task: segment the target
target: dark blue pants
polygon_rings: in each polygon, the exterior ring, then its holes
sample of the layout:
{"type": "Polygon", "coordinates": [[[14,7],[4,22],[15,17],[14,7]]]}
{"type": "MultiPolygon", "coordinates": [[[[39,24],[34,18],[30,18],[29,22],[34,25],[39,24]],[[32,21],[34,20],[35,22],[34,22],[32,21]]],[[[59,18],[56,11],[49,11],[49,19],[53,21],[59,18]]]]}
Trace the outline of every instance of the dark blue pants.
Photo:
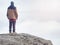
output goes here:
{"type": "Polygon", "coordinates": [[[9,21],[9,33],[11,33],[13,27],[13,32],[15,32],[15,27],[16,21],[10,20],[9,21]]]}

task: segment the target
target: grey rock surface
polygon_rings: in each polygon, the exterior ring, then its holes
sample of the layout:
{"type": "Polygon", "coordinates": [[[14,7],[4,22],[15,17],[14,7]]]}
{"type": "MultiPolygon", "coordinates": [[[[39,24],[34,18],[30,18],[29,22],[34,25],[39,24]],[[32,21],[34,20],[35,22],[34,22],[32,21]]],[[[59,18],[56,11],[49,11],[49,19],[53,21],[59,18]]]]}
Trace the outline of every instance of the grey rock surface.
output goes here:
{"type": "Polygon", "coordinates": [[[50,40],[46,40],[42,38],[35,36],[23,33],[19,34],[0,34],[0,45],[52,45],[52,42],[50,40]]]}

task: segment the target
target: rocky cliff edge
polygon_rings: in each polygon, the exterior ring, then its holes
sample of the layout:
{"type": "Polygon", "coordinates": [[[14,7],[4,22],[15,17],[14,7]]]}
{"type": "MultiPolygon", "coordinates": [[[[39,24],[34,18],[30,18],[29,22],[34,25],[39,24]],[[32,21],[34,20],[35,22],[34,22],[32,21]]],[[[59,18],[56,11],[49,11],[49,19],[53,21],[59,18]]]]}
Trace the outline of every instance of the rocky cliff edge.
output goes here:
{"type": "Polygon", "coordinates": [[[50,40],[46,40],[42,38],[28,34],[22,33],[20,34],[0,34],[0,45],[52,45],[52,42],[50,40]]]}

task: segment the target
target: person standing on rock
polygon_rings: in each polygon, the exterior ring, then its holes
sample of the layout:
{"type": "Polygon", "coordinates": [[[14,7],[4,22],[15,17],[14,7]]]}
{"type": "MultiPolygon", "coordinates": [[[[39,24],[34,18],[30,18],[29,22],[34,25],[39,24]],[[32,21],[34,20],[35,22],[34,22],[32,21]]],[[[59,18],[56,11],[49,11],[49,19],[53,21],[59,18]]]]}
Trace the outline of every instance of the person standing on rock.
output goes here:
{"type": "Polygon", "coordinates": [[[9,33],[11,33],[12,32],[12,28],[13,28],[13,33],[15,33],[15,29],[16,21],[18,17],[17,11],[15,5],[14,7],[14,3],[15,2],[11,1],[11,5],[8,7],[7,12],[7,17],[9,20],[9,33]]]}

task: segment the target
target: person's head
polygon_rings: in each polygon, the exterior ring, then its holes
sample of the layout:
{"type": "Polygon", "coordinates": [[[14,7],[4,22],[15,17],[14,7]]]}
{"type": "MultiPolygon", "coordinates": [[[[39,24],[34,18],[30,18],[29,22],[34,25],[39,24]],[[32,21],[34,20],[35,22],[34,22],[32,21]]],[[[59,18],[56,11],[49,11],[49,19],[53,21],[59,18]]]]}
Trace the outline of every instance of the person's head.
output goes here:
{"type": "Polygon", "coordinates": [[[11,5],[15,6],[14,5],[14,2],[12,1],[11,0],[11,5]]]}

